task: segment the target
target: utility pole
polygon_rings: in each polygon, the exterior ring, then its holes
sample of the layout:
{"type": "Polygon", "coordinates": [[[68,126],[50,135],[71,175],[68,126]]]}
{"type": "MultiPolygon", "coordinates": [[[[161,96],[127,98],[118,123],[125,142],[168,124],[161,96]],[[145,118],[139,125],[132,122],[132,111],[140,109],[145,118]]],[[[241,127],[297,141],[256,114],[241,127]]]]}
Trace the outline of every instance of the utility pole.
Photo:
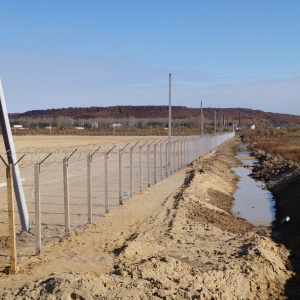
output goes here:
{"type": "Polygon", "coordinates": [[[170,72],[169,77],[169,109],[168,126],[168,165],[170,168],[171,160],[171,79],[172,75],[170,72]]]}

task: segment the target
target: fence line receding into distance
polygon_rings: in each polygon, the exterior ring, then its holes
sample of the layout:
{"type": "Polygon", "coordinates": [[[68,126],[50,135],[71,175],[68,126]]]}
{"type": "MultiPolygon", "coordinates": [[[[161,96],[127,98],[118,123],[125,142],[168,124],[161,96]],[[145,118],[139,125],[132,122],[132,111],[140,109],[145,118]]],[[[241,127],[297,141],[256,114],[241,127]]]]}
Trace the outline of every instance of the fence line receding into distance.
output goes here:
{"type": "MultiPolygon", "coordinates": [[[[65,235],[79,226],[92,223],[95,218],[108,212],[113,206],[121,204],[136,193],[141,191],[162,180],[188,164],[195,159],[209,152],[234,136],[234,131],[211,135],[200,135],[172,137],[170,141],[165,137],[150,139],[131,140],[126,142],[96,144],[76,147],[52,148],[35,148],[29,147],[21,149],[17,154],[20,158],[24,153],[27,155],[20,161],[19,167],[30,218],[31,228],[29,232],[22,231],[20,220],[16,215],[17,249],[23,255],[33,255],[41,252],[43,246],[61,239],[65,235]]],[[[5,168],[0,165],[0,242],[8,236],[7,200],[5,178],[5,168]]],[[[3,254],[9,261],[9,249],[5,249],[3,254]]]]}

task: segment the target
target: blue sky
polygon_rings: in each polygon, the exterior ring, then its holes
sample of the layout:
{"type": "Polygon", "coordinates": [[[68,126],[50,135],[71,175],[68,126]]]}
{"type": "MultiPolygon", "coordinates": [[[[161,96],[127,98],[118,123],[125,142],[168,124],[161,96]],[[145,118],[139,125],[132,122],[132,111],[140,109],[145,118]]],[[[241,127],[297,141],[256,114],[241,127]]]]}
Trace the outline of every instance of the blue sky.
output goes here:
{"type": "Polygon", "coordinates": [[[258,0],[126,0],[94,0],[8,1],[0,0],[0,75],[9,112],[23,112],[28,110],[73,107],[125,105],[168,105],[168,75],[172,72],[172,104],[198,108],[203,100],[203,107],[243,107],[268,111],[300,115],[300,17],[300,1],[258,0]]]}

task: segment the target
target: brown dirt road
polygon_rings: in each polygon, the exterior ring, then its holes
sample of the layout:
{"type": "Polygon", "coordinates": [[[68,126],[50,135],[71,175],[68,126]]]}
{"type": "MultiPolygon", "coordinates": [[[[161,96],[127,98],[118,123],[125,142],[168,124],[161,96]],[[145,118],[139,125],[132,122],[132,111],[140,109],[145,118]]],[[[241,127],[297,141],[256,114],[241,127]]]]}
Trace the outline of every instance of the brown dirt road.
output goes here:
{"type": "Polygon", "coordinates": [[[0,274],[0,299],[7,299],[288,299],[290,292],[285,285],[295,274],[287,269],[289,253],[284,247],[273,242],[268,228],[255,228],[246,221],[232,214],[233,193],[238,179],[230,167],[237,163],[233,156],[233,147],[237,142],[232,140],[152,187],[128,200],[121,206],[116,207],[93,223],[77,230],[54,245],[45,248],[40,256],[24,258],[19,262],[20,273],[16,275],[0,274]]]}

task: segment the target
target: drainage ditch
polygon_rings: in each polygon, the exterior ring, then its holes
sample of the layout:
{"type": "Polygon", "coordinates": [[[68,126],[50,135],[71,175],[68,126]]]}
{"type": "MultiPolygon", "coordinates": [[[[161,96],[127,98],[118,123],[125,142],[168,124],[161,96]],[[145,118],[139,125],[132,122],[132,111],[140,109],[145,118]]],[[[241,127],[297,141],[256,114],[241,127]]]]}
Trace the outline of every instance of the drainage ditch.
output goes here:
{"type": "Polygon", "coordinates": [[[247,220],[255,226],[271,226],[272,222],[275,218],[275,201],[271,192],[265,189],[265,185],[263,182],[252,179],[249,175],[251,174],[251,167],[257,160],[253,157],[250,156],[250,152],[248,150],[247,144],[241,144],[238,148],[236,156],[242,162],[242,166],[233,168],[234,171],[240,178],[237,184],[238,187],[234,195],[234,204],[232,210],[235,214],[247,220]]]}

